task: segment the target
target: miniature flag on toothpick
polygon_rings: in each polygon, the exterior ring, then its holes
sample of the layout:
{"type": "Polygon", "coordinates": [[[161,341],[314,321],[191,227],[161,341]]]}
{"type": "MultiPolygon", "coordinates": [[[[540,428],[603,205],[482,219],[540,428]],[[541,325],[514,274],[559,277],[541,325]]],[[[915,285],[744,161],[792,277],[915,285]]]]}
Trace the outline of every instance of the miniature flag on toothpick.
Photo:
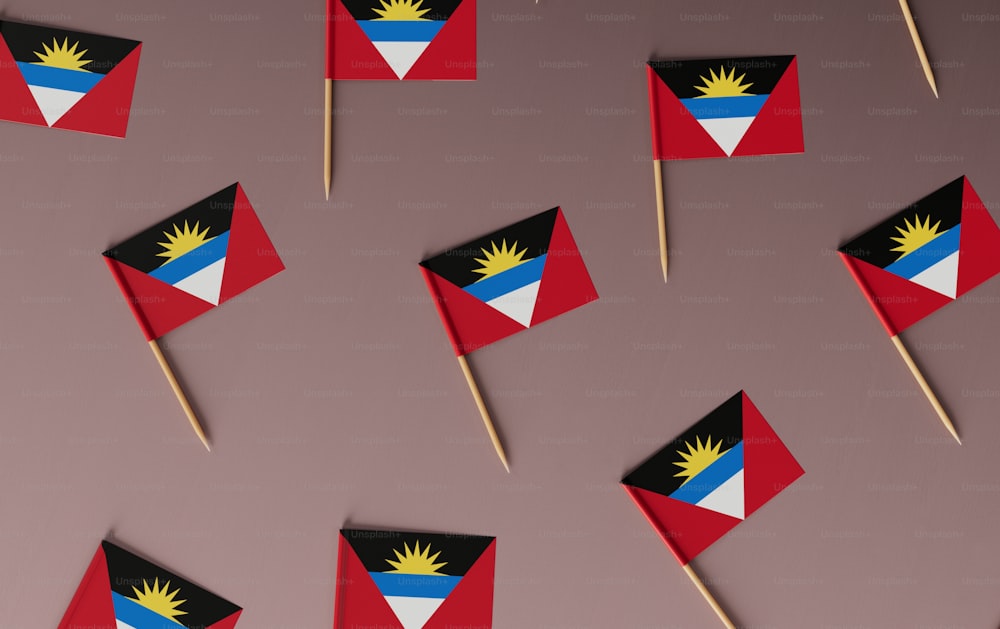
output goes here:
{"type": "Polygon", "coordinates": [[[438,307],[440,316],[454,348],[501,461],[507,467],[506,458],[465,358],[466,354],[599,298],[561,210],[556,207],[421,262],[423,275],[438,307]]]}
{"type": "Polygon", "coordinates": [[[741,391],[654,454],[621,481],[624,488],[719,616],[730,627],[734,626],[691,567],[690,562],[705,549],[761,507],[804,473],[801,467],[745,393],[741,391]]]}
{"type": "Polygon", "coordinates": [[[885,220],[839,248],[840,255],[947,429],[960,442],[954,426],[899,338],[903,330],[963,295],[1000,272],[1000,230],[966,177],[962,176],[885,220]]]}
{"type": "Polygon", "coordinates": [[[125,138],[141,49],[141,42],[9,21],[0,21],[0,119],[10,121],[125,138]]]}
{"type": "Polygon", "coordinates": [[[650,61],[647,66],[658,224],[663,276],[667,279],[667,251],[661,161],[669,160],[799,153],[804,150],[796,56],[759,57],[666,61],[650,61]]]}
{"type": "Polygon", "coordinates": [[[653,137],[654,160],[668,160],[800,153],[804,151],[796,56],[773,56],[740,58],[669,61],[649,61],[647,68],[653,137]]]}
{"type": "Polygon", "coordinates": [[[493,537],[466,535],[344,529],[340,531],[334,629],[375,626],[396,629],[444,629],[450,627],[491,627],[494,581],[496,541],[493,537]]]}
{"type": "Polygon", "coordinates": [[[284,269],[283,265],[240,185],[236,183],[104,252],[105,259],[137,321],[199,437],[208,449],[207,439],[157,344],[156,339],[284,269]]]}
{"type": "Polygon", "coordinates": [[[463,355],[597,299],[597,294],[561,209],[553,208],[428,259],[420,263],[431,293],[440,299],[442,318],[457,355],[463,355]]]}
{"type": "Polygon", "coordinates": [[[474,80],[476,76],[476,0],[329,0],[333,44],[328,54],[332,56],[332,79],[391,80],[474,80]]]}
{"type": "Polygon", "coordinates": [[[88,627],[114,629],[166,629],[170,627],[194,629],[233,629],[242,611],[239,607],[175,574],[107,541],[103,541],[92,561],[58,628],[69,629],[88,627]]]}
{"type": "Polygon", "coordinates": [[[326,198],[329,199],[332,182],[333,80],[475,80],[477,68],[476,53],[476,0],[327,0],[326,17],[326,52],[324,129],[324,173],[326,198]]]}

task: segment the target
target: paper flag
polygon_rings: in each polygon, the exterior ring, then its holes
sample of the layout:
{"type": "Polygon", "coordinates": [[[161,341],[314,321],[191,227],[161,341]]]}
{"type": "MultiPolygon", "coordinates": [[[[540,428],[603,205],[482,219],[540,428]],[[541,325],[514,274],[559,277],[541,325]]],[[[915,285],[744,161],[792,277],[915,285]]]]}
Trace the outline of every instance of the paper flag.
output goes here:
{"type": "Polygon", "coordinates": [[[327,13],[333,24],[332,33],[333,45],[328,47],[327,78],[338,79],[415,80],[474,80],[476,76],[476,0],[328,0],[327,13]]]}
{"type": "Polygon", "coordinates": [[[283,270],[284,266],[255,213],[240,184],[236,183],[182,211],[107,251],[103,255],[148,340],[153,340],[283,270]]]}
{"type": "Polygon", "coordinates": [[[495,538],[482,536],[346,529],[340,531],[334,629],[349,629],[357,627],[382,627],[386,629],[443,629],[451,627],[491,628],[495,557],[495,538]]]}
{"type": "Polygon", "coordinates": [[[794,153],[804,152],[804,147],[796,56],[771,56],[763,57],[669,61],[650,61],[647,67],[654,160],[667,160],[794,153]]]}
{"type": "Polygon", "coordinates": [[[421,262],[422,272],[456,352],[460,356],[594,300],[598,296],[561,210],[557,207],[516,223],[421,262]]]}
{"type": "Polygon", "coordinates": [[[125,138],[141,48],[141,42],[8,21],[0,22],[0,119],[4,120],[125,138]]]}
{"type": "Polygon", "coordinates": [[[802,469],[745,393],[741,391],[650,457],[621,481],[624,489],[683,566],[802,475],[802,469]]]}
{"type": "Polygon", "coordinates": [[[241,608],[168,571],[105,540],[98,549],[60,624],[57,629],[93,628],[108,629],[163,629],[184,627],[190,629],[234,629],[241,612],[241,608]]]}
{"type": "Polygon", "coordinates": [[[890,335],[895,336],[909,326],[966,293],[1000,272],[1000,230],[966,177],[962,176],[894,215],[840,248],[840,255],[890,335]]]}

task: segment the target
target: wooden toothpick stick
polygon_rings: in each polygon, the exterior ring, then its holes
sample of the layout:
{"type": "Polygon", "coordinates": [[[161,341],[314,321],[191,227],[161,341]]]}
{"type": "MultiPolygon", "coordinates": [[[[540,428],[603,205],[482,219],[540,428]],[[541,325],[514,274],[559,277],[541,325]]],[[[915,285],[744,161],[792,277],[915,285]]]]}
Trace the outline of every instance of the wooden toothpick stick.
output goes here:
{"type": "Polygon", "coordinates": [[[332,159],[333,137],[333,107],[332,102],[333,80],[328,78],[325,83],[324,132],[324,175],[326,200],[329,200],[332,182],[332,159]]]}
{"type": "Polygon", "coordinates": [[[940,419],[946,428],[961,446],[961,440],[956,429],[946,412],[900,339],[898,335],[893,335],[891,338],[894,344],[927,398],[937,413],[940,419]]]}
{"type": "Polygon", "coordinates": [[[736,629],[735,625],[730,619],[694,570],[690,564],[686,564],[682,566],[686,573],[727,629],[736,629]]]}
{"type": "Polygon", "coordinates": [[[334,75],[333,64],[334,24],[333,19],[335,4],[335,0],[327,0],[326,4],[325,41],[325,60],[326,68],[325,72],[324,123],[324,177],[326,200],[329,200],[332,183],[333,159],[332,155],[333,141],[333,81],[334,75]]]}
{"type": "Polygon", "coordinates": [[[472,374],[471,369],[464,355],[458,355],[458,361],[472,393],[477,406],[479,410],[492,443],[501,462],[509,474],[510,471],[509,465],[503,448],[492,421],[488,410],[472,374]]]}
{"type": "Polygon", "coordinates": [[[192,427],[199,438],[208,451],[211,452],[211,448],[206,435],[173,372],[157,343],[156,339],[151,339],[149,344],[175,395],[186,415],[192,427]]]}
{"type": "Polygon", "coordinates": [[[660,258],[664,282],[667,282],[668,270],[668,259],[666,229],[664,196],[663,192],[662,171],[662,164],[661,160],[653,160],[654,170],[654,176],[656,197],[660,258]]]}
{"type": "Polygon", "coordinates": [[[933,92],[936,98],[939,98],[938,92],[931,66],[927,57],[916,27],[912,14],[908,5],[907,0],[899,0],[900,6],[919,59],[923,69],[925,77],[933,92]]]}

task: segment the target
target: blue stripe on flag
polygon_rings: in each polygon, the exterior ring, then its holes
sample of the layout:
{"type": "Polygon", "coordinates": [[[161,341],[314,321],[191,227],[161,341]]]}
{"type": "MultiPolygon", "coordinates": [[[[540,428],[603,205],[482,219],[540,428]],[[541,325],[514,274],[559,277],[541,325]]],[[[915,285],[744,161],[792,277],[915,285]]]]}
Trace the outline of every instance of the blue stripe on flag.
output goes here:
{"type": "Polygon", "coordinates": [[[226,231],[222,234],[213,238],[202,245],[150,272],[150,276],[167,283],[173,285],[199,271],[213,263],[222,259],[226,254],[230,232],[226,231]]]}
{"type": "Polygon", "coordinates": [[[885,267],[885,270],[903,278],[910,279],[959,250],[960,238],[960,225],[956,225],[914,251],[885,267]]]}
{"type": "Polygon", "coordinates": [[[16,62],[27,83],[33,86],[52,88],[82,93],[86,93],[104,78],[104,74],[72,70],[23,62],[16,62]]]}
{"type": "Polygon", "coordinates": [[[480,280],[464,287],[464,290],[481,300],[487,302],[500,296],[527,285],[540,280],[546,259],[546,253],[496,275],[480,280]]]}
{"type": "Polygon", "coordinates": [[[692,504],[696,503],[715,490],[723,483],[729,479],[743,468],[743,445],[742,441],[729,450],[704,470],[672,493],[670,497],[692,504]]]}
{"type": "Polygon", "coordinates": [[[435,37],[445,23],[444,21],[414,20],[407,21],[401,20],[358,20],[357,23],[372,42],[429,42],[435,37]]]}
{"type": "Polygon", "coordinates": [[[383,596],[395,596],[444,599],[448,596],[460,580],[462,576],[448,576],[370,572],[371,577],[383,596]]]}
{"type": "Polygon", "coordinates": [[[356,22],[372,42],[430,42],[437,34],[445,23],[444,21],[417,20],[406,21],[400,20],[360,20],[356,22]]]}
{"type": "Polygon", "coordinates": [[[737,117],[753,117],[758,114],[769,95],[741,96],[681,99],[681,101],[696,119],[732,118],[737,117]]]}
{"type": "Polygon", "coordinates": [[[138,629],[177,629],[182,626],[178,623],[163,616],[116,592],[112,591],[113,605],[116,619],[138,629]]]}

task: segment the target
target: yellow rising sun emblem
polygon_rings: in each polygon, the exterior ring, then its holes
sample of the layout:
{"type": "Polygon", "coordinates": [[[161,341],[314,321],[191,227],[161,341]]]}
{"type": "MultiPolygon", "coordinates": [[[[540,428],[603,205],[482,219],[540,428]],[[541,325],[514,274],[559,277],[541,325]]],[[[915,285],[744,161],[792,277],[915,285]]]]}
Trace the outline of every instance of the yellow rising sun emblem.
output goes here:
{"type": "Polygon", "coordinates": [[[686,483],[717,460],[729,450],[719,452],[722,443],[721,439],[712,446],[712,437],[708,436],[704,445],[700,442],[700,437],[696,437],[696,445],[685,442],[689,452],[676,451],[685,461],[673,463],[683,469],[673,476],[678,477],[686,477],[682,485],[686,483]]]}
{"type": "Polygon", "coordinates": [[[753,95],[745,91],[754,83],[741,84],[746,73],[735,79],[735,66],[727,76],[724,67],[720,67],[720,72],[718,76],[715,74],[714,70],[710,69],[710,73],[711,79],[702,76],[698,77],[704,82],[704,86],[693,86],[703,93],[695,98],[699,98],[741,96],[746,96],[753,95]]]}
{"type": "Polygon", "coordinates": [[[404,541],[404,555],[397,550],[393,550],[398,560],[385,559],[394,569],[386,572],[419,575],[432,575],[445,576],[437,570],[447,564],[447,562],[435,563],[440,551],[429,557],[430,544],[425,545],[424,551],[420,551],[418,539],[412,552],[404,541]]]}
{"type": "Polygon", "coordinates": [[[890,251],[900,252],[899,259],[923,246],[933,240],[943,232],[939,232],[940,220],[931,227],[930,222],[930,215],[928,214],[924,222],[920,222],[919,215],[915,215],[913,225],[908,219],[904,219],[906,228],[895,226],[896,230],[900,233],[900,237],[889,237],[900,244],[890,251]]]}
{"type": "Polygon", "coordinates": [[[187,253],[214,238],[206,238],[209,228],[199,233],[199,221],[195,222],[193,228],[189,228],[186,219],[182,230],[177,224],[172,225],[176,233],[163,232],[169,242],[157,242],[166,250],[155,255],[167,258],[163,265],[187,253]]]}
{"type": "Polygon", "coordinates": [[[472,271],[483,276],[479,280],[485,279],[517,266],[522,263],[528,261],[523,259],[527,249],[517,252],[517,241],[508,249],[504,238],[499,249],[495,242],[491,242],[492,252],[482,248],[485,259],[475,258],[476,262],[480,263],[481,267],[472,271]]]}
{"type": "Polygon", "coordinates": [[[82,67],[92,62],[92,60],[82,59],[83,55],[87,53],[87,49],[77,52],[79,42],[75,42],[70,49],[68,42],[68,38],[64,38],[64,43],[60,46],[55,38],[53,41],[53,47],[49,48],[45,43],[41,44],[46,52],[42,53],[35,51],[34,53],[40,60],[32,64],[85,72],[90,72],[82,67]]]}
{"type": "Polygon", "coordinates": [[[419,8],[423,0],[393,0],[380,0],[383,9],[372,8],[380,17],[373,19],[378,20],[409,21],[422,20],[427,20],[422,16],[429,12],[431,8],[423,9],[419,8]]]}
{"type": "Polygon", "coordinates": [[[162,616],[180,624],[175,617],[187,614],[187,612],[176,609],[187,600],[173,600],[179,592],[179,588],[168,594],[169,579],[161,589],[156,578],[151,589],[147,581],[143,578],[143,592],[133,586],[136,597],[128,597],[133,601],[162,616]]]}

